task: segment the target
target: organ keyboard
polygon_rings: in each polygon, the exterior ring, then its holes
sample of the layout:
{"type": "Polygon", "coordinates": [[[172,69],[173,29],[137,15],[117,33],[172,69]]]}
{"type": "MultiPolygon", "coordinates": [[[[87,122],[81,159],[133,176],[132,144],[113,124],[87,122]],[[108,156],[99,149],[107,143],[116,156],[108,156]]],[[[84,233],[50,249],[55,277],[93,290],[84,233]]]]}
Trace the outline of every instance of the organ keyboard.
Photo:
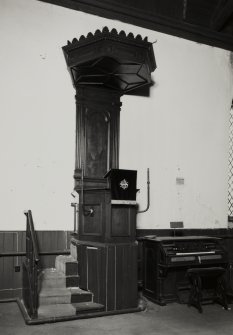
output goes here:
{"type": "Polygon", "coordinates": [[[165,237],[148,236],[143,238],[143,292],[146,297],[162,305],[166,304],[168,302],[179,300],[179,294],[180,290],[186,287],[188,288],[188,281],[186,275],[187,269],[195,267],[206,267],[217,266],[226,267],[228,263],[228,255],[221,243],[221,239],[216,237],[200,236],[165,237]]]}

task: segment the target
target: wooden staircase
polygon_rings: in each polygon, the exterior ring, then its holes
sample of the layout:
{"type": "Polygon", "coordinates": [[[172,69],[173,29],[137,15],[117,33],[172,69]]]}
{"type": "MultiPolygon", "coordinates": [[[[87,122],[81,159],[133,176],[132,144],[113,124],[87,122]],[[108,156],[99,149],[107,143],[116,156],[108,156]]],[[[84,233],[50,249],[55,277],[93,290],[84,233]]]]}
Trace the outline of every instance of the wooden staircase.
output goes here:
{"type": "Polygon", "coordinates": [[[27,218],[26,241],[26,256],[23,265],[22,281],[23,281],[22,299],[18,299],[17,302],[27,325],[31,325],[81,319],[126,313],[140,312],[146,308],[145,303],[136,296],[135,287],[125,274],[126,271],[129,276],[130,270],[134,275],[134,285],[136,278],[136,263],[131,264],[132,257],[125,256],[135,255],[136,249],[134,244],[117,248],[115,245],[95,247],[83,244],[83,248],[77,248],[77,244],[71,241],[70,248],[70,255],[66,256],[62,255],[57,256],[55,260],[55,268],[41,269],[40,260],[40,255],[31,211],[29,209],[25,214],[27,218]],[[117,273],[116,260],[116,256],[118,256],[119,264],[124,264],[124,268],[120,267],[117,273]],[[96,283],[96,278],[101,287],[101,300],[99,293],[99,287],[96,283]],[[78,262],[78,255],[76,254],[81,252],[80,265],[78,262]],[[101,264],[98,263],[99,255],[103,261],[101,264]],[[88,259],[82,258],[83,255],[88,257],[88,259]],[[89,251],[86,256],[85,250],[89,251]],[[88,281],[89,275],[92,280],[88,281]],[[112,257],[105,257],[107,254],[112,257]],[[116,290],[119,285],[120,289],[116,290]],[[96,264],[100,266],[96,268],[96,264]],[[106,269],[110,269],[107,273],[106,269]],[[105,282],[106,277],[108,281],[105,282]]]}
{"type": "Polygon", "coordinates": [[[33,220],[31,210],[25,212],[27,220],[26,227],[26,257],[23,266],[23,289],[22,300],[18,300],[18,304],[25,320],[26,324],[37,324],[51,322],[71,320],[86,317],[90,317],[97,313],[101,314],[105,309],[104,305],[94,302],[94,294],[88,290],[84,290],[79,287],[79,279],[78,270],[77,251],[75,247],[71,245],[71,254],[67,256],[61,255],[57,256],[55,260],[55,268],[43,269],[40,268],[40,261],[37,238],[35,233],[33,220]]]}
{"type": "Polygon", "coordinates": [[[39,275],[38,290],[39,299],[38,300],[38,319],[53,317],[72,316],[94,312],[99,312],[104,310],[104,306],[93,301],[93,292],[82,290],[79,286],[78,262],[72,255],[66,256],[60,255],[56,257],[55,264],[55,268],[44,269],[39,275]]]}

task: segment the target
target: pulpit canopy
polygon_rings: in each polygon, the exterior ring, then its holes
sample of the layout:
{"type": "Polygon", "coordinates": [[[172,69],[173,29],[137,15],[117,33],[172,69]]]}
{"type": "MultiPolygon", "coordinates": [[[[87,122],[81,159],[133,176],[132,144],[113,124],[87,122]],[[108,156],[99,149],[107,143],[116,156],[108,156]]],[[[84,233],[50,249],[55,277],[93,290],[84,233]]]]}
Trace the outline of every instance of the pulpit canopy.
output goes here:
{"type": "Polygon", "coordinates": [[[132,33],[127,34],[122,30],[119,34],[116,29],[109,30],[106,26],[102,31],[96,30],[94,34],[89,33],[86,37],[82,35],[79,39],[74,38],[72,42],[68,41],[67,45],[63,47],[63,50],[68,68],[70,72],[73,83],[76,88],[79,85],[89,85],[113,89],[119,91],[123,94],[142,87],[152,85],[151,74],[156,68],[156,65],[152,43],[148,42],[147,37],[143,39],[140,34],[135,37],[132,33]]]}

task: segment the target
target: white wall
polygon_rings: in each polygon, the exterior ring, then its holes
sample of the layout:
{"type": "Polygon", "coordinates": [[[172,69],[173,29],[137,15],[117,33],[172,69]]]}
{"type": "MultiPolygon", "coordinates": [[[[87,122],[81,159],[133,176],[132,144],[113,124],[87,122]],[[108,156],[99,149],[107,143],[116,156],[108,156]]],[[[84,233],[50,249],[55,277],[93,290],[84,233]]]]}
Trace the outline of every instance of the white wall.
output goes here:
{"type": "Polygon", "coordinates": [[[124,96],[121,120],[120,167],[138,169],[138,186],[141,190],[138,199],[141,210],[146,206],[146,168],[150,166],[151,184],[151,207],[147,213],[138,215],[138,228],[169,228],[170,221],[184,221],[185,228],[216,228],[227,227],[227,171],[228,149],[228,117],[232,96],[233,80],[228,51],[199,44],[134,26],[113,21],[32,0],[0,0],[0,39],[1,43],[0,62],[0,163],[1,167],[0,180],[0,230],[20,230],[25,228],[24,209],[32,209],[36,228],[41,230],[58,229],[70,230],[73,226],[73,212],[70,206],[73,183],[75,128],[75,107],[74,92],[61,48],[67,41],[105,26],[148,36],[150,42],[157,41],[153,46],[158,67],[152,76],[156,83],[151,90],[151,98],[124,96]],[[176,185],[176,177],[184,178],[184,185],[176,185]]]}

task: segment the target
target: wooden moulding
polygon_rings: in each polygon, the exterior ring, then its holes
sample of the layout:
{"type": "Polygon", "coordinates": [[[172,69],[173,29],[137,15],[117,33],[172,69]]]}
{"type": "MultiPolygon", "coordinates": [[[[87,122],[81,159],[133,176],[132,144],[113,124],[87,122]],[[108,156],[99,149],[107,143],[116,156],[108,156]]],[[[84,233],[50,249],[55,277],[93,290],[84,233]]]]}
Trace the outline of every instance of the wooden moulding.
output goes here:
{"type": "Polygon", "coordinates": [[[143,39],[140,34],[135,37],[132,33],[127,34],[123,31],[118,33],[116,29],[109,30],[105,26],[102,31],[98,30],[93,34],[89,32],[86,37],[82,36],[78,39],[74,38],[72,42],[68,41],[67,45],[62,48],[64,53],[65,58],[74,86],[82,85],[104,87],[126,94],[134,90],[148,85],[152,85],[151,74],[155,69],[156,65],[152,43],[148,42],[146,37],[143,39]]]}

